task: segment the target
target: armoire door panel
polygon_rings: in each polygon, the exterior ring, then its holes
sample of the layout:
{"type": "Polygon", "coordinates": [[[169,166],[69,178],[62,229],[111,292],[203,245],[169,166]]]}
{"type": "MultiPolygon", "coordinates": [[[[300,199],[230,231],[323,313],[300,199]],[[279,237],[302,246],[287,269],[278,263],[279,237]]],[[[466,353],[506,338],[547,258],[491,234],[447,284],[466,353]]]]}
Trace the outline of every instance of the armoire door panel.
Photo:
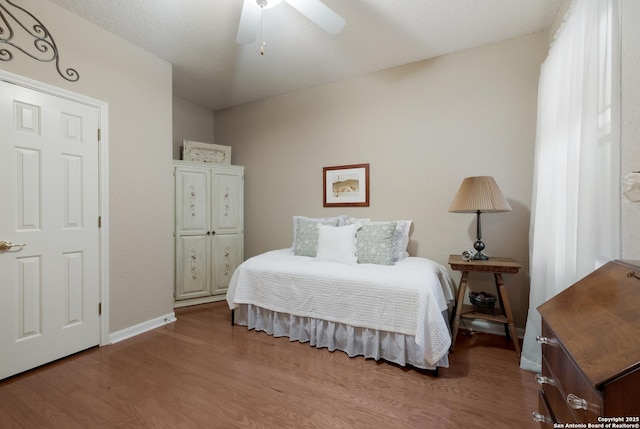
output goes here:
{"type": "Polygon", "coordinates": [[[209,253],[208,249],[211,236],[203,235],[201,236],[183,236],[179,238],[177,250],[178,261],[177,268],[177,279],[176,300],[206,296],[211,294],[210,279],[210,272],[209,253]]]}
{"type": "Polygon", "coordinates": [[[240,234],[217,234],[214,239],[213,244],[214,276],[215,280],[213,293],[225,293],[228,287],[231,278],[235,270],[243,260],[242,237],[240,234]]]}
{"type": "Polygon", "coordinates": [[[177,234],[206,234],[210,229],[209,195],[210,193],[210,176],[209,171],[193,169],[191,170],[180,170],[176,172],[176,186],[179,187],[178,192],[179,201],[177,201],[176,213],[177,217],[177,234]]]}
{"type": "Polygon", "coordinates": [[[241,230],[243,222],[243,215],[242,211],[243,205],[243,189],[242,176],[236,172],[215,172],[214,178],[213,212],[214,216],[213,222],[214,230],[218,233],[223,231],[236,232],[241,230]]]}

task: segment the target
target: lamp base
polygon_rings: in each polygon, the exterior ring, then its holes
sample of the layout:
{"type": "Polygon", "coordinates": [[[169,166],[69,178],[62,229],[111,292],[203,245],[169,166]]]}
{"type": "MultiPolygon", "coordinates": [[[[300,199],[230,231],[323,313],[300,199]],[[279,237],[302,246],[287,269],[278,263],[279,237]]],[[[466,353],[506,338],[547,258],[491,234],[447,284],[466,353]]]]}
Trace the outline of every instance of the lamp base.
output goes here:
{"type": "Polygon", "coordinates": [[[488,260],[489,258],[485,255],[480,252],[478,252],[474,255],[473,259],[476,260],[488,260]]]}
{"type": "Polygon", "coordinates": [[[484,251],[485,245],[479,238],[474,244],[474,249],[476,250],[476,254],[475,254],[473,259],[476,260],[488,260],[489,258],[485,255],[482,252],[483,249],[484,251]]]}

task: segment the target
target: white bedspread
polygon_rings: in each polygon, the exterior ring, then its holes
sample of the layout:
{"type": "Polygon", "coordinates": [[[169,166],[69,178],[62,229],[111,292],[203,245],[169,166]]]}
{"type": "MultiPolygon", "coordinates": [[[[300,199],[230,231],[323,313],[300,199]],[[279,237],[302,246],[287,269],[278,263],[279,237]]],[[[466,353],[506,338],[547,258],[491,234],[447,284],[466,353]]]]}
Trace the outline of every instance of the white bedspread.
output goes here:
{"type": "Polygon", "coordinates": [[[290,248],[273,251],[248,259],[237,269],[232,277],[227,294],[229,308],[234,309],[240,304],[252,304],[272,311],[342,323],[349,325],[414,336],[416,342],[425,352],[425,361],[433,365],[448,352],[451,340],[448,326],[441,313],[447,309],[448,302],[454,300],[454,283],[447,271],[442,265],[424,258],[408,257],[392,266],[365,264],[347,265],[294,255],[290,248]]]}

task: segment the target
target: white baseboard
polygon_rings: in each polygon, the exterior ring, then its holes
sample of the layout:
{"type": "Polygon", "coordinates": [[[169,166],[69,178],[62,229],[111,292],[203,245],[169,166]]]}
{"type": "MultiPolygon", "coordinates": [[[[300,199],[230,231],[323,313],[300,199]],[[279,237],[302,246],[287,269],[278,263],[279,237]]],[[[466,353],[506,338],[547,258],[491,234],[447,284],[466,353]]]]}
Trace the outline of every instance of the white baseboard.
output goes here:
{"type": "Polygon", "coordinates": [[[198,298],[182,300],[174,302],[174,308],[178,308],[202,304],[226,300],[226,295],[216,295],[198,298]]]}
{"type": "MultiPolygon", "coordinates": [[[[503,325],[496,323],[489,322],[479,319],[472,320],[468,319],[461,319],[459,328],[465,329],[497,335],[505,335],[505,331],[503,325]]],[[[524,329],[520,328],[516,328],[517,335],[520,339],[524,338],[524,329]]]]}
{"type": "Polygon", "coordinates": [[[140,334],[176,321],[175,313],[171,312],[164,316],[149,320],[113,333],[109,334],[109,343],[113,344],[140,334]]]}

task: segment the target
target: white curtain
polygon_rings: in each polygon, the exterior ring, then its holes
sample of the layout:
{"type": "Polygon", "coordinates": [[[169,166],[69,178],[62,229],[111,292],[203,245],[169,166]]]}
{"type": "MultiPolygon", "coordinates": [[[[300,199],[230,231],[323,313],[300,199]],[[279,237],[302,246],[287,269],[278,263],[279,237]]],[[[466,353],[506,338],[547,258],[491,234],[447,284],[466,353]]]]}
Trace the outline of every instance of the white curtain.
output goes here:
{"type": "Polygon", "coordinates": [[[530,237],[530,268],[531,284],[529,308],[520,368],[540,372],[541,349],[535,338],[541,332],[541,320],[537,307],[608,261],[620,257],[619,114],[619,62],[618,51],[619,29],[618,0],[574,0],[541,68],[538,99],[538,113],[530,237]]]}

